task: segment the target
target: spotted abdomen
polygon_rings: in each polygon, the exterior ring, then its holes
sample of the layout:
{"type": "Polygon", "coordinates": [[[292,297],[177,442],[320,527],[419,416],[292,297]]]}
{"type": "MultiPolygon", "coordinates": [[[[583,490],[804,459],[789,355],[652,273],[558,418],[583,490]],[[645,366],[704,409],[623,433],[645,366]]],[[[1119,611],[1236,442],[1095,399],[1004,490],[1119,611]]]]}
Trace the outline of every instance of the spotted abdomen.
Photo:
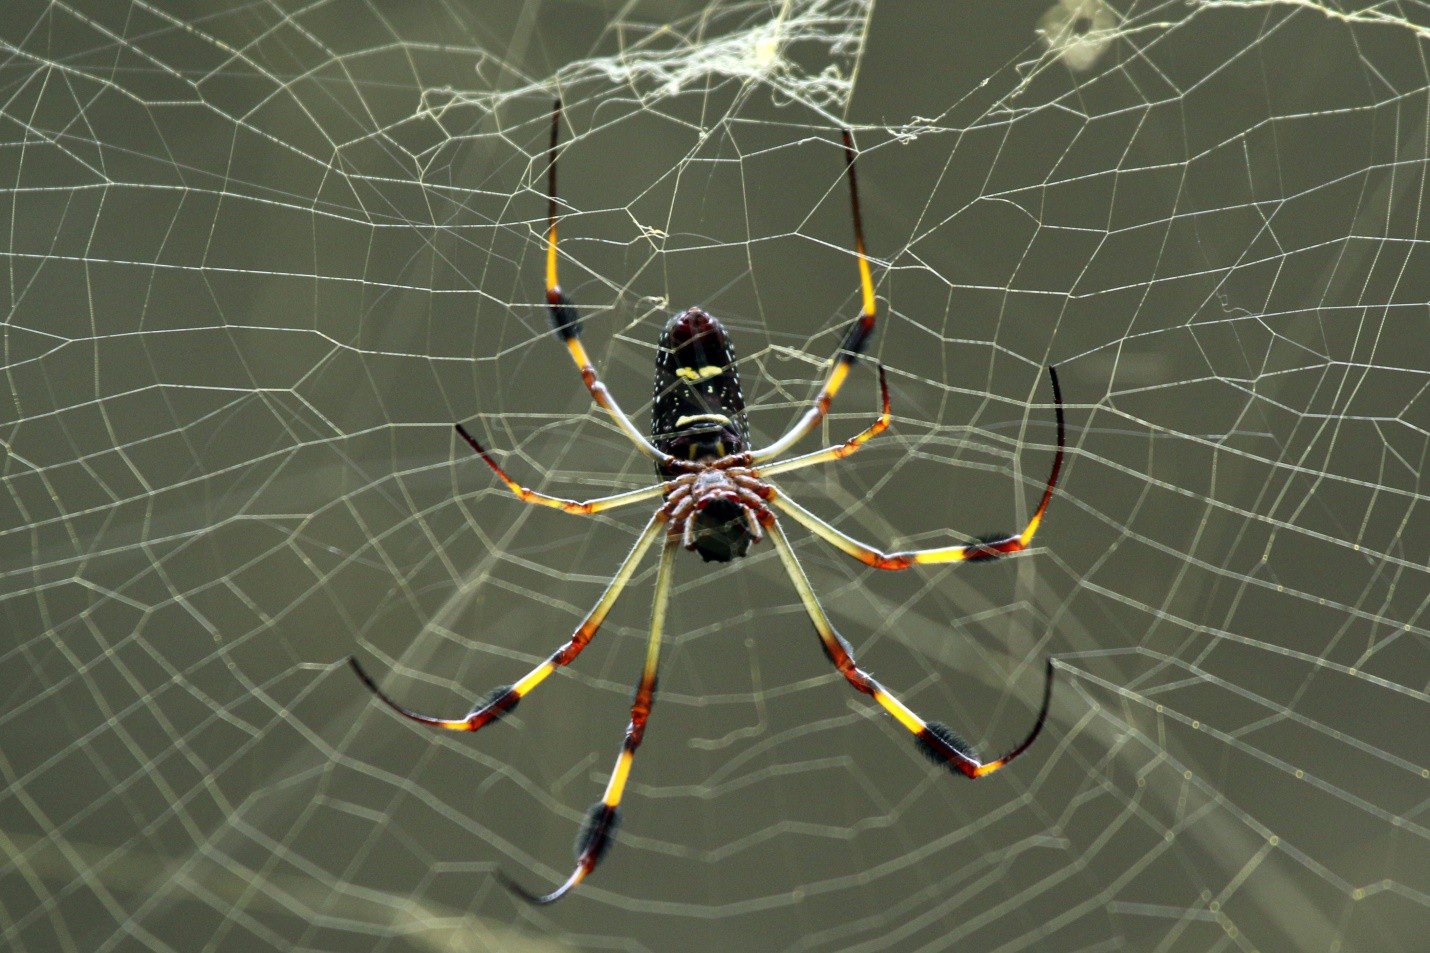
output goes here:
{"type": "MultiPolygon", "coordinates": [[[[674,316],[663,329],[658,343],[652,415],[652,441],[659,450],[683,461],[715,459],[747,451],[749,442],[748,421],[732,345],[723,324],[700,308],[691,308],[674,316]]],[[[658,467],[662,477],[669,479],[675,475],[658,467]]]]}

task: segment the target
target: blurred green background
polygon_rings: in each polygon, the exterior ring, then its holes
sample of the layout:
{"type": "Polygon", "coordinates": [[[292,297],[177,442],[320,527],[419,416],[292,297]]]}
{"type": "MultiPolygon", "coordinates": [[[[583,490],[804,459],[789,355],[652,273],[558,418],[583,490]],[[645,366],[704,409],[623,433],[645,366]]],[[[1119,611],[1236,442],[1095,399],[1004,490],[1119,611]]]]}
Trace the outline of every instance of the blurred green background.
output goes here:
{"type": "MultiPolygon", "coordinates": [[[[0,935],[10,950],[703,950],[1414,951],[1430,929],[1427,835],[1427,454],[1430,450],[1430,270],[1422,215],[1430,137],[1425,4],[853,2],[13,3],[0,23],[0,221],[5,222],[0,600],[10,638],[0,644],[0,935]],[[875,574],[792,528],[813,587],[863,663],[911,704],[996,755],[1028,730],[1047,654],[1061,658],[1049,728],[1019,764],[976,785],[929,768],[899,728],[832,672],[770,547],[725,568],[679,557],[660,697],[633,776],[618,844],[576,896],[533,910],[501,890],[494,869],[543,890],[570,872],[570,842],[617,754],[646,637],[653,566],[643,567],[589,652],[534,693],[508,722],[473,736],[430,733],[381,709],[343,664],[356,653],[404,703],[453,716],[553,651],[594,603],[647,517],[642,506],[589,520],[520,505],[451,433],[463,420],[523,484],[579,498],[645,485],[651,470],[591,404],[543,312],[544,153],[550,100],[564,96],[562,273],[605,381],[644,427],[656,335],[671,311],[700,303],[733,329],[755,433],[777,436],[812,396],[858,300],[838,128],[853,128],[882,322],[870,351],[890,372],[895,426],[855,457],[781,481],[805,506],[886,550],[1020,527],[1037,501],[1055,438],[1044,365],[1060,366],[1070,430],[1068,466],[1033,553],[995,564],[875,574]]],[[[844,440],[876,413],[874,373],[860,365],[819,437],[844,440]]]]}

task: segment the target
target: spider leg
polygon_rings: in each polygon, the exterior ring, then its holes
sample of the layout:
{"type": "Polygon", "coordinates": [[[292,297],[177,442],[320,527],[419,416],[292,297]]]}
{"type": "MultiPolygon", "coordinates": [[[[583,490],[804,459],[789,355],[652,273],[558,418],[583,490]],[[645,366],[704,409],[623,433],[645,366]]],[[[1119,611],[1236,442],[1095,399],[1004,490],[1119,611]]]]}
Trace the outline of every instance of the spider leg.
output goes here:
{"type": "MultiPolygon", "coordinates": [[[[1062,397],[1055,368],[1048,368],[1054,395],[1057,424],[1057,448],[1049,477],[1039,506],[1021,533],[978,540],[967,544],[887,554],[852,538],[777,491],[769,498],[769,502],[836,548],[871,567],[886,570],[902,570],[916,564],[946,563],[968,561],[990,560],[1026,549],[1030,544],[1045,515],[1057,483],[1063,461],[1065,445],[1065,425],[1062,397]]],[[[762,474],[773,472],[777,467],[763,469],[762,474]]]]}
{"type": "Polygon", "coordinates": [[[631,717],[620,753],[601,799],[590,807],[577,841],[577,863],[572,873],[562,885],[546,895],[533,894],[500,873],[500,879],[507,888],[532,903],[547,904],[557,901],[581,883],[596,867],[609,849],[619,818],[619,808],[638,747],[641,743],[656,693],[659,654],[670,589],[673,558],[679,547],[679,538],[668,535],[658,570],[646,658],[633,700],[631,717]]]}
{"type": "Polygon", "coordinates": [[[867,673],[858,667],[848,643],[833,627],[817,599],[789,543],[777,521],[771,521],[767,530],[821,640],[825,654],[838,670],[855,689],[871,697],[889,712],[906,729],[914,735],[917,746],[931,760],[971,779],[981,778],[1006,766],[1030,747],[1042,730],[1049,711],[1054,668],[1052,658],[1048,660],[1042,704],[1032,730],[1016,747],[998,759],[987,762],[979,761],[972,747],[944,724],[924,720],[867,673]]]}
{"type": "Polygon", "coordinates": [[[353,656],[348,660],[359,678],[377,698],[398,714],[417,722],[435,727],[460,731],[475,731],[497,720],[513,709],[521,699],[558,668],[570,664],[592,640],[612,607],[632,577],[640,561],[655,539],[664,528],[668,518],[659,510],[648,523],[629,554],[620,566],[599,601],[565,644],[515,684],[500,686],[490,692],[466,715],[460,718],[444,718],[419,713],[398,703],[382,691],[353,656]]]}
{"type": "Polygon", "coordinates": [[[485,449],[460,423],[454,426],[458,433],[497,475],[513,494],[526,503],[557,508],[569,513],[584,515],[590,515],[630,504],[663,496],[669,491],[669,485],[665,483],[583,502],[550,496],[523,487],[506,474],[485,449]]]}
{"type": "Polygon", "coordinates": [[[891,419],[890,401],[884,365],[877,363],[882,401],[882,411],[875,423],[853,437],[840,444],[764,467],[759,468],[760,477],[764,477],[799,469],[818,464],[842,459],[854,453],[863,445],[889,427],[891,419]]]}
{"type": "Polygon", "coordinates": [[[548,221],[546,275],[546,296],[551,324],[554,332],[566,346],[596,404],[606,410],[620,429],[643,454],[659,463],[668,463],[672,458],[655,447],[635,426],[600,379],[580,339],[580,318],[570,300],[561,289],[558,278],[557,229],[557,152],[562,105],[559,97],[553,104],[550,143],[548,151],[548,221]]]}
{"type": "Polygon", "coordinates": [[[857,263],[859,272],[862,301],[862,312],[849,326],[824,385],[809,409],[787,433],[768,446],[752,453],[752,463],[757,464],[774,459],[786,451],[816,427],[826,414],[857,358],[863,351],[874,329],[877,315],[875,293],[865,249],[857,187],[854,144],[850,132],[846,129],[842,132],[850,190],[857,263]]]}

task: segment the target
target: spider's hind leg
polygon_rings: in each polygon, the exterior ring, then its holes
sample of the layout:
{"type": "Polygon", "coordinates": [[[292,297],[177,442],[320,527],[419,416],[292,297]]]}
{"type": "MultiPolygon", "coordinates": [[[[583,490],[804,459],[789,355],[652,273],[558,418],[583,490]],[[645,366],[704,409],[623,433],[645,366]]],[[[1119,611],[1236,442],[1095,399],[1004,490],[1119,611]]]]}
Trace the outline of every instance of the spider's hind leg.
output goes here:
{"type": "Polygon", "coordinates": [[[520,680],[509,686],[500,686],[489,693],[462,718],[444,718],[420,713],[401,705],[388,696],[364,670],[355,658],[350,657],[349,662],[359,678],[377,698],[398,714],[411,720],[434,727],[460,731],[475,731],[499,719],[516,707],[520,700],[558,668],[570,664],[594,638],[602,623],[633,575],[643,556],[660,533],[665,529],[668,519],[663,510],[653,515],[633,548],[616,572],[601,598],[565,644],[520,680]]]}
{"type": "Polygon", "coordinates": [[[1038,737],[1046,721],[1050,706],[1054,663],[1049,658],[1042,705],[1032,730],[1012,751],[993,761],[981,762],[970,745],[941,723],[925,721],[869,674],[858,667],[849,644],[833,627],[817,599],[789,543],[777,521],[772,521],[766,529],[819,635],[825,655],[855,689],[871,697],[889,712],[907,730],[913,734],[919,750],[936,763],[974,779],[996,772],[1026,751],[1038,737]]]}
{"type": "Polygon", "coordinates": [[[548,894],[538,895],[531,893],[504,875],[499,875],[501,882],[516,894],[533,903],[546,904],[559,900],[577,886],[595,869],[612,845],[614,833],[619,821],[619,809],[637,750],[642,742],[647,722],[655,699],[660,648],[669,595],[673,558],[679,547],[679,537],[668,536],[658,569],[646,659],[633,699],[631,717],[621,749],[602,798],[590,807],[577,840],[576,867],[564,883],[548,894]]]}

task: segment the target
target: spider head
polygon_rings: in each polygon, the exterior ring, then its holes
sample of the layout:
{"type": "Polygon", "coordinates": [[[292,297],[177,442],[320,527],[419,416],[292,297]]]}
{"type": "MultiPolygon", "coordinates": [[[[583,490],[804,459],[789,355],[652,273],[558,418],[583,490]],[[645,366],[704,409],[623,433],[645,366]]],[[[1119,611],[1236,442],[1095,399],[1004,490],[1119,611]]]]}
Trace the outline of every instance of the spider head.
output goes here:
{"type": "Polygon", "coordinates": [[[707,562],[731,562],[735,557],[744,557],[752,541],[746,506],[734,499],[721,495],[709,495],[698,500],[691,521],[693,548],[707,562]]]}

